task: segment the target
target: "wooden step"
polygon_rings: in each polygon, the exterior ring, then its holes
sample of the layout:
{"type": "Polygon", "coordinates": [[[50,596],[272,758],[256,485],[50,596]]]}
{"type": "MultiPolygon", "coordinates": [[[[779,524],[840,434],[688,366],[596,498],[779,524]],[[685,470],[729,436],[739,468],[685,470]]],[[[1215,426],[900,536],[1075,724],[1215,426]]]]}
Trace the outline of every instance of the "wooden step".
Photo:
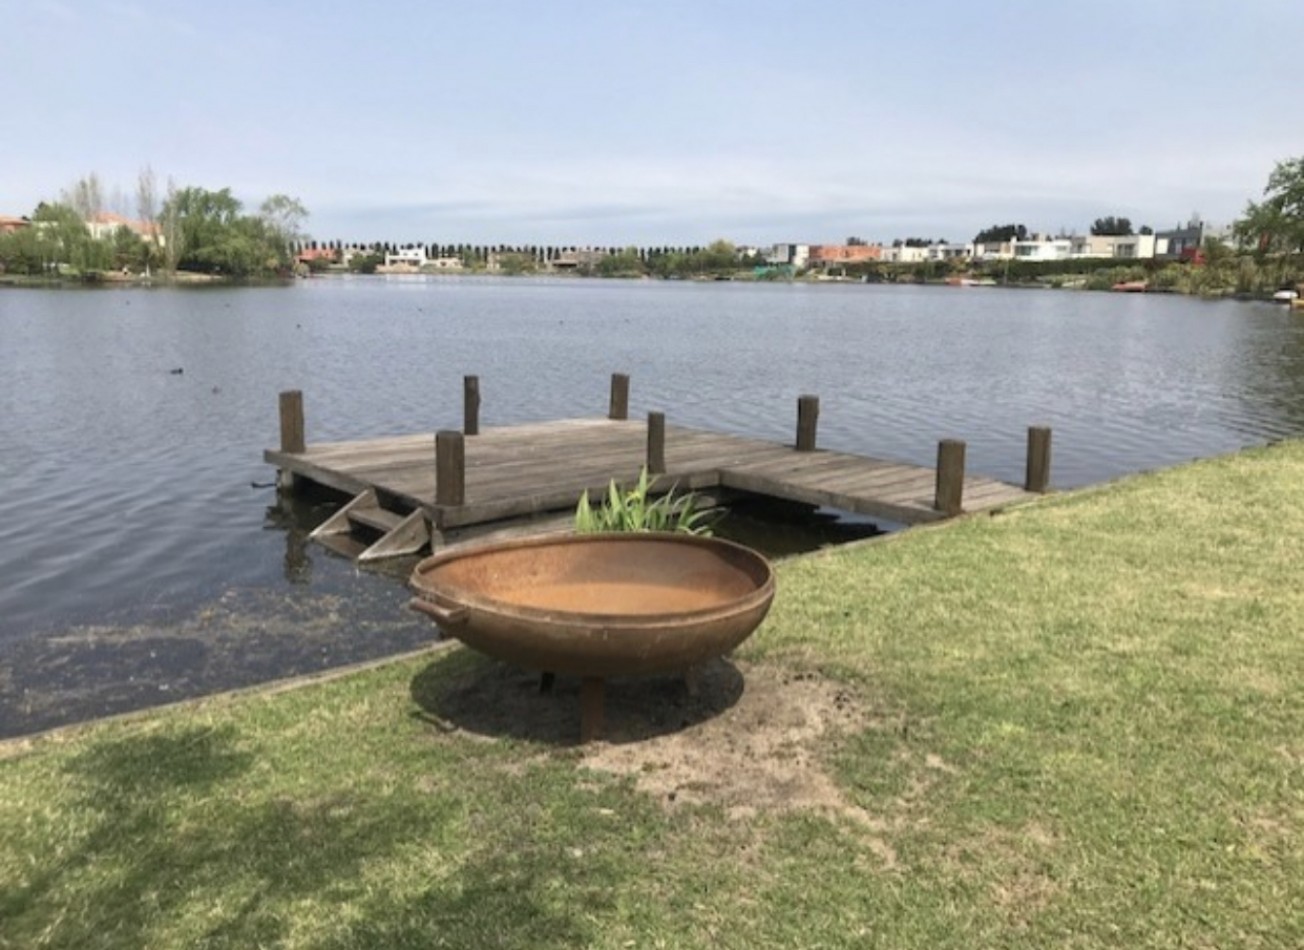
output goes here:
{"type": "Polygon", "coordinates": [[[360,554],[364,552],[368,546],[365,542],[347,534],[328,534],[314,538],[319,543],[334,553],[351,560],[356,560],[360,554]]]}
{"type": "Polygon", "coordinates": [[[311,533],[309,537],[361,563],[418,553],[430,544],[430,530],[426,515],[419,510],[406,514],[392,511],[382,506],[375,490],[369,488],[358,494],[311,533]]]}
{"type": "Polygon", "coordinates": [[[384,535],[392,531],[402,523],[406,516],[380,507],[359,507],[349,510],[347,516],[349,521],[355,526],[360,525],[384,535]]]}
{"type": "Polygon", "coordinates": [[[352,525],[350,519],[350,512],[379,507],[376,493],[374,489],[368,488],[357,495],[310,533],[310,538],[316,540],[335,535],[347,535],[352,533],[352,525]]]}
{"type": "Polygon", "coordinates": [[[361,563],[392,557],[415,555],[431,543],[430,527],[424,512],[415,511],[404,517],[394,516],[399,519],[397,524],[372,545],[358,555],[357,560],[361,563]]]}

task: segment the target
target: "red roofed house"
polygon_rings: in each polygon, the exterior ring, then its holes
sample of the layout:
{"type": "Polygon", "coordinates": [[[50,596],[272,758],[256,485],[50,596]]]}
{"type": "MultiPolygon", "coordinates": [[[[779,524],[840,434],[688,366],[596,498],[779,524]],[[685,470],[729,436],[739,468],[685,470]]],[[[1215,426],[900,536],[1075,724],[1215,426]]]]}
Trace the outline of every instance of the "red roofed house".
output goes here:
{"type": "Polygon", "coordinates": [[[0,233],[12,233],[22,228],[30,226],[31,222],[28,218],[0,215],[0,233]]]}

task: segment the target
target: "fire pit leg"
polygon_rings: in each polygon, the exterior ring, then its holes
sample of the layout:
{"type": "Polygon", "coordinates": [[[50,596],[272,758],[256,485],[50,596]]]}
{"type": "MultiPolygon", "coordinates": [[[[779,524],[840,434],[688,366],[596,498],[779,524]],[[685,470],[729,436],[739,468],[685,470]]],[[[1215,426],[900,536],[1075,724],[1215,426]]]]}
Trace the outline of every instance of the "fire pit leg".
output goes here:
{"type": "Polygon", "coordinates": [[[582,744],[601,737],[603,730],[604,708],[604,680],[596,677],[584,677],[581,682],[580,698],[581,704],[581,717],[580,738],[582,744]]]}
{"type": "Polygon", "coordinates": [[[692,698],[696,698],[700,695],[702,690],[703,668],[702,664],[696,664],[687,668],[684,673],[684,682],[688,696],[692,698]]]}

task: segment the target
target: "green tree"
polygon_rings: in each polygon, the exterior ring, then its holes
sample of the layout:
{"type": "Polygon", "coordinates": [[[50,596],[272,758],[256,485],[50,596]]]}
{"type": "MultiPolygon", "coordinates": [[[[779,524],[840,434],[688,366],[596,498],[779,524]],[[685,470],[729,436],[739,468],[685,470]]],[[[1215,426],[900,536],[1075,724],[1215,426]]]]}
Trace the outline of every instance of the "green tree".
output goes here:
{"type": "Polygon", "coordinates": [[[639,258],[638,249],[634,247],[630,247],[621,251],[609,254],[597,262],[596,270],[599,275],[605,277],[628,276],[636,276],[644,274],[646,270],[643,263],[639,258]]]}
{"type": "Polygon", "coordinates": [[[1005,225],[994,225],[979,232],[974,239],[974,243],[982,244],[987,243],[1002,243],[1014,240],[1025,240],[1028,232],[1026,226],[1019,224],[1007,224],[1005,225]]]}
{"type": "Polygon", "coordinates": [[[1304,156],[1278,162],[1268,179],[1262,202],[1249,202],[1242,219],[1236,223],[1234,232],[1238,240],[1260,252],[1293,254],[1304,251],[1304,156]]]}
{"type": "Polygon", "coordinates": [[[291,241],[297,239],[295,230],[306,213],[297,201],[279,196],[264,204],[263,214],[255,216],[241,215],[241,204],[226,187],[216,192],[194,186],[171,191],[161,215],[169,259],[175,266],[204,273],[243,277],[276,271],[289,265],[291,241]]]}
{"type": "Polygon", "coordinates": [[[43,245],[42,249],[49,263],[65,266],[80,273],[111,267],[112,251],[110,243],[93,240],[80,214],[71,206],[60,203],[41,203],[32,216],[32,229],[38,231],[43,245]]]}
{"type": "Polygon", "coordinates": [[[1094,220],[1090,233],[1095,236],[1125,236],[1130,235],[1134,232],[1129,218],[1108,216],[1094,220]]]}
{"type": "Polygon", "coordinates": [[[266,232],[276,251],[281,266],[288,266],[293,257],[291,248],[294,243],[305,240],[307,236],[303,231],[303,225],[308,216],[308,212],[299,200],[282,194],[276,194],[265,200],[260,207],[258,217],[263,222],[266,232]]]}
{"type": "Polygon", "coordinates": [[[152,245],[144,240],[136,232],[125,226],[120,226],[115,230],[112,241],[113,249],[113,267],[118,268],[126,268],[139,271],[144,270],[146,266],[155,262],[152,245]]]}
{"type": "Polygon", "coordinates": [[[537,269],[534,259],[525,253],[517,252],[508,252],[498,254],[498,264],[502,273],[513,276],[532,273],[537,269]]]}
{"type": "Polygon", "coordinates": [[[29,225],[7,234],[0,234],[0,270],[12,273],[37,276],[47,273],[50,267],[56,263],[58,258],[57,248],[49,239],[43,230],[29,225]]]}

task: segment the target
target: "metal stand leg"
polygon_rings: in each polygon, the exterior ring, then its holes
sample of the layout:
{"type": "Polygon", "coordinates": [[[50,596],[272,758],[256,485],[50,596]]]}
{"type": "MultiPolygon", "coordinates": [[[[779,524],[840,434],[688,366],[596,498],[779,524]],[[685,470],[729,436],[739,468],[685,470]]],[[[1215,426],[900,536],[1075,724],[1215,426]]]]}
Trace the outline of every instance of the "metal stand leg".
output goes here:
{"type": "Polygon", "coordinates": [[[602,737],[604,714],[604,680],[596,677],[587,677],[582,679],[580,692],[581,710],[581,719],[580,738],[582,744],[602,737]]]}

